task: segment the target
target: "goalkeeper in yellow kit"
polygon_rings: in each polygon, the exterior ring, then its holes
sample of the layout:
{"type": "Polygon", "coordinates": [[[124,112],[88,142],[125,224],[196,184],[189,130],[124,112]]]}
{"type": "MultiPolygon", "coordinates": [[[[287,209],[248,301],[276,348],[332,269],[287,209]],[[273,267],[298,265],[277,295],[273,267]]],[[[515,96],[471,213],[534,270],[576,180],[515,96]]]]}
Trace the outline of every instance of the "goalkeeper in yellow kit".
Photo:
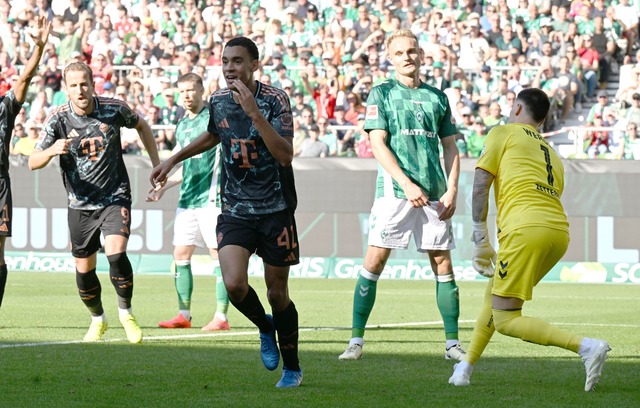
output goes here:
{"type": "Polygon", "coordinates": [[[564,170],[560,158],[537,131],[547,115],[550,105],[547,95],[539,89],[529,88],[520,92],[510,113],[509,124],[494,128],[487,137],[483,151],[476,165],[472,204],[474,253],[473,266],[477,272],[490,278],[482,307],[475,326],[467,353],[455,367],[449,383],[458,386],[469,386],[472,370],[495,331],[536,344],[557,346],[577,353],[582,357],[586,370],[585,391],[592,391],[599,380],[609,347],[606,341],[578,336],[562,330],[536,318],[522,316],[522,307],[525,301],[531,300],[533,288],[563,256],[569,244],[568,222],[560,198],[564,188],[564,170]],[[495,191],[499,253],[495,252],[488,240],[487,218],[489,193],[492,183],[495,191]]]}

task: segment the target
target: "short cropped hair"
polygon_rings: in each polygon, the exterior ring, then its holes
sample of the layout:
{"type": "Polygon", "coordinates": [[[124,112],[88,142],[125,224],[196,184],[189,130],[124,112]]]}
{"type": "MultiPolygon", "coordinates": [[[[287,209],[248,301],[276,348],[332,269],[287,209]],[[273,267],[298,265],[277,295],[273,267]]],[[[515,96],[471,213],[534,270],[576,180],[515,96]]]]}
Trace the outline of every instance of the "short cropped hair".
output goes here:
{"type": "Polygon", "coordinates": [[[81,71],[87,73],[92,83],[93,83],[93,74],[92,70],[86,63],[82,62],[72,62],[65,67],[63,73],[63,78],[66,84],[66,77],[68,72],[71,71],[81,71]]]}
{"type": "Polygon", "coordinates": [[[177,83],[183,83],[187,82],[195,84],[199,89],[204,89],[204,84],[202,79],[198,74],[192,73],[188,73],[179,77],[177,83]]]}
{"type": "Polygon", "coordinates": [[[521,102],[529,113],[532,119],[537,122],[542,122],[546,117],[550,108],[550,102],[546,93],[540,89],[536,88],[526,88],[519,93],[516,100],[521,102]]]}
{"type": "Polygon", "coordinates": [[[226,43],[225,48],[231,47],[238,46],[244,47],[248,52],[252,60],[259,60],[259,52],[257,47],[255,43],[250,39],[246,37],[240,36],[231,39],[226,43]]]}

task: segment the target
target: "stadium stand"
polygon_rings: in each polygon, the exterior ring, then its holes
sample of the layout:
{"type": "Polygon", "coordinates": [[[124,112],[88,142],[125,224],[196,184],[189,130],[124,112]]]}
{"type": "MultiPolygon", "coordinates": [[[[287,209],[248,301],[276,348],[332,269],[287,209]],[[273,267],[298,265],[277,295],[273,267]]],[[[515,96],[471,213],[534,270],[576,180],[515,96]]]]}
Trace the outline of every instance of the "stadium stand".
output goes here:
{"type": "MultiPolygon", "coordinates": [[[[607,93],[607,106],[602,112],[602,127],[611,140],[596,158],[640,157],[625,132],[628,123],[636,120],[633,95],[640,92],[637,64],[639,1],[515,1],[509,0],[449,2],[441,0],[423,1],[401,0],[140,0],[27,0],[23,2],[0,0],[0,95],[5,94],[33,48],[25,34],[36,15],[46,15],[53,23],[53,32],[38,76],[32,81],[24,113],[17,120],[24,125],[28,119],[41,127],[50,109],[67,102],[60,74],[66,64],[80,59],[93,66],[97,94],[124,99],[152,124],[159,145],[167,155],[172,146],[171,130],[177,119],[175,82],[182,73],[195,72],[204,77],[208,95],[225,85],[221,72],[221,55],[225,42],[238,34],[253,38],[260,51],[262,66],[255,79],[283,88],[290,95],[292,105],[309,106],[314,120],[305,124],[299,114],[295,120],[297,144],[308,138],[309,126],[328,121],[318,138],[329,145],[329,157],[338,155],[358,157],[357,152],[367,150],[359,118],[370,88],[393,74],[386,59],[384,39],[389,32],[402,27],[410,28],[418,37],[424,53],[423,81],[446,92],[463,136],[458,141],[464,156],[477,155],[477,146],[492,127],[505,122],[513,98],[523,87],[536,86],[546,90],[554,106],[542,129],[564,157],[585,157],[592,141],[594,109],[603,90],[607,93]],[[334,118],[336,105],[344,108],[346,120],[334,118]],[[463,120],[462,112],[471,109],[471,120],[463,120]],[[354,106],[348,97],[360,99],[354,106]],[[632,148],[629,156],[620,150],[632,148]]],[[[130,154],[144,154],[139,142],[125,134],[122,148],[130,154]]]]}

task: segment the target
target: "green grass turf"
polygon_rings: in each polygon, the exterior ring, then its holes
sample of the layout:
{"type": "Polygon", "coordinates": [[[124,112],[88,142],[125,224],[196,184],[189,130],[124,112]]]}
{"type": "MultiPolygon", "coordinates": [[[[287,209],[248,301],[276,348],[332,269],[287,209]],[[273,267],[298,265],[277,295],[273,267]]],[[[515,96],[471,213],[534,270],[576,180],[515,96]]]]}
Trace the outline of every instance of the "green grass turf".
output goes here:
{"type": "MultiPolygon", "coordinates": [[[[457,388],[446,384],[454,363],[443,359],[444,337],[436,304],[434,282],[380,281],[377,299],[369,324],[381,327],[368,329],[363,360],[343,363],[337,359],[350,338],[353,280],[291,279],[290,292],[300,315],[300,358],[305,377],[301,388],[290,390],[274,389],[281,371],[269,372],[261,366],[257,330],[232,307],[229,313],[232,331],[219,334],[205,334],[199,330],[213,315],[215,300],[213,277],[196,277],[192,309],[194,329],[169,330],[156,328],[157,322],[174,316],[178,310],[171,276],[136,276],[134,310],[146,338],[140,346],[127,343],[117,317],[115,294],[106,275],[101,275],[105,308],[111,324],[103,342],[95,344],[67,343],[81,340],[91,320],[76,293],[74,274],[10,272],[5,298],[0,313],[0,407],[420,407],[637,407],[640,403],[640,301],[640,286],[543,284],[534,291],[534,300],[525,306],[525,314],[537,316],[577,333],[607,339],[613,348],[596,392],[584,393],[584,368],[578,356],[558,348],[537,346],[496,334],[475,369],[471,387],[457,388]]],[[[461,340],[467,344],[484,289],[483,283],[461,283],[461,340]]],[[[255,278],[252,284],[266,304],[264,282],[255,278]]]]}

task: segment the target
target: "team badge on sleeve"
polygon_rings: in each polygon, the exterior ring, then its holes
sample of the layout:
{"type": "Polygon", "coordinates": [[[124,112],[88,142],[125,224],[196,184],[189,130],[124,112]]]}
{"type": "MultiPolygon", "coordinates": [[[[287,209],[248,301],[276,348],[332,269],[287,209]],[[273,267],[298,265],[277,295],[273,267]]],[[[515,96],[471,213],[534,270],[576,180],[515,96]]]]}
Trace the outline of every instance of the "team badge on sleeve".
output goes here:
{"type": "Polygon", "coordinates": [[[378,106],[374,105],[368,105],[366,109],[366,119],[369,120],[374,120],[378,119],[378,106]]]}
{"type": "Polygon", "coordinates": [[[289,126],[293,124],[293,118],[291,114],[287,113],[286,113],[281,116],[281,121],[283,125],[285,125],[289,126]]]}

